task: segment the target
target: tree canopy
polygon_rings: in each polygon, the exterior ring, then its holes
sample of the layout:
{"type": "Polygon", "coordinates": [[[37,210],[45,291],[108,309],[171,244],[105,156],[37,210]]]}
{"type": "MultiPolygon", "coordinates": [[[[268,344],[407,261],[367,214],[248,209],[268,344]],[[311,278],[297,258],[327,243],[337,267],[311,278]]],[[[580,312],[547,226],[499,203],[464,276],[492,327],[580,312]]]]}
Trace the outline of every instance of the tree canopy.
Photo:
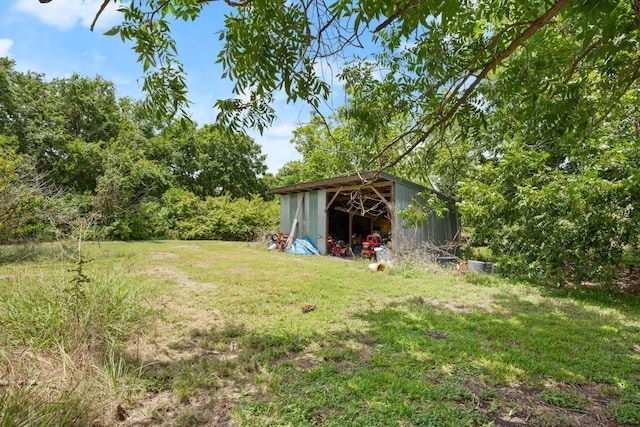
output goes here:
{"type": "Polygon", "coordinates": [[[265,157],[259,145],[245,134],[223,132],[212,124],[197,129],[196,125],[156,128],[143,116],[140,102],[128,98],[116,99],[114,84],[99,77],[90,78],[77,75],[48,81],[41,74],[16,72],[12,60],[0,57],[0,242],[33,238],[50,239],[70,229],[75,221],[86,219],[97,226],[96,237],[126,239],[174,236],[197,238],[248,238],[262,228],[272,229],[272,220],[277,216],[263,199],[272,197],[267,193],[265,157]],[[190,218],[177,216],[174,205],[186,201],[197,207],[190,218]],[[206,227],[203,218],[217,214],[219,221],[206,227]],[[241,219],[233,218],[231,212],[243,212],[241,219]]]}
{"type": "MultiPolygon", "coordinates": [[[[501,0],[468,1],[448,0],[410,0],[404,3],[363,0],[357,2],[343,0],[327,3],[323,0],[281,1],[255,0],[234,1],[184,0],[137,0],[120,6],[123,22],[108,32],[133,42],[146,76],[145,87],[150,97],[149,106],[162,118],[186,108],[187,103],[184,72],[171,31],[171,24],[175,19],[196,20],[204,7],[218,7],[227,12],[220,37],[224,44],[216,57],[224,68],[223,76],[233,80],[235,94],[249,96],[218,101],[222,121],[234,128],[239,125],[265,127],[276,115],[269,105],[277,91],[284,91],[289,101],[304,100],[316,106],[329,94],[330,85],[318,71],[318,65],[330,58],[353,59],[353,67],[372,62],[382,71],[382,81],[367,88],[366,95],[387,101],[385,115],[408,113],[411,124],[388,139],[389,146],[400,146],[407,152],[429,141],[460,114],[467,114],[485,105],[484,88],[510,82],[517,73],[504,71],[535,69],[534,80],[539,83],[540,93],[580,81],[580,70],[602,70],[609,75],[599,83],[616,87],[612,97],[637,80],[639,16],[638,0],[538,0],[525,3],[501,0]],[[542,65],[540,53],[568,33],[574,41],[557,47],[553,60],[542,65]],[[363,53],[363,61],[352,55],[363,53]]],[[[350,72],[343,72],[343,78],[349,82],[350,72]]],[[[510,91],[517,91],[515,84],[509,84],[510,91]]]]}

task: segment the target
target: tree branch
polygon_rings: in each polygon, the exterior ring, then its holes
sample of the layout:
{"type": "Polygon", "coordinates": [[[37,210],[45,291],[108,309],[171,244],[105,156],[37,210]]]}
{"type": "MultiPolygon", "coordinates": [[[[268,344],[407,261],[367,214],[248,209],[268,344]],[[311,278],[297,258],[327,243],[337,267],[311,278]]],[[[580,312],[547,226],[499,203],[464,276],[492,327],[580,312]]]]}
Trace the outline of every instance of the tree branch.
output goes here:
{"type": "MultiPolygon", "coordinates": [[[[395,160],[385,166],[386,168],[395,166],[397,164],[430,136],[432,135],[435,130],[449,121],[458,110],[468,99],[474,92],[477,86],[487,77],[489,73],[512,54],[541,28],[548,23],[574,0],[557,0],[545,13],[538,18],[523,32],[504,50],[484,66],[482,70],[453,105],[422,134],[409,148],[404,150],[395,160]]],[[[418,124],[409,131],[404,134],[412,133],[418,126],[418,124]]],[[[389,146],[389,145],[376,157],[380,157],[389,146]]],[[[452,98],[447,98],[446,103],[452,98]]],[[[468,77],[462,80],[467,81],[468,77]]]]}
{"type": "Polygon", "coordinates": [[[597,48],[600,43],[600,38],[594,42],[590,44],[587,48],[576,57],[571,66],[567,75],[563,81],[564,84],[567,84],[571,80],[581,61],[592,51],[597,48]]]}
{"type": "Polygon", "coordinates": [[[409,3],[394,13],[383,22],[376,27],[373,32],[376,33],[387,27],[389,25],[396,19],[403,14],[409,9],[421,2],[421,0],[411,0],[409,3]]]}
{"type": "MultiPolygon", "coordinates": [[[[103,12],[110,1],[111,0],[104,0],[99,10],[96,14],[90,26],[90,31],[93,31],[98,19],[103,12]]],[[[45,1],[43,2],[48,2],[52,0],[44,0],[45,1]]],[[[39,0],[41,1],[42,4],[43,0],[39,0]]]]}

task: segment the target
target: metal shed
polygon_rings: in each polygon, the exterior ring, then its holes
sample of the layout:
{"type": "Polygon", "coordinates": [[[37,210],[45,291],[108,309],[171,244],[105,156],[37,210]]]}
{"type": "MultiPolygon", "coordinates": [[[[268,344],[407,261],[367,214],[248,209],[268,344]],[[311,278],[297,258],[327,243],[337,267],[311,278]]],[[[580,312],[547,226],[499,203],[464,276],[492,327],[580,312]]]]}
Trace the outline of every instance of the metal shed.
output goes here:
{"type": "Polygon", "coordinates": [[[325,236],[331,235],[352,245],[354,236],[365,236],[373,232],[378,232],[384,236],[388,236],[395,251],[408,251],[423,248],[426,244],[438,246],[448,245],[458,240],[460,227],[459,219],[452,200],[441,194],[415,183],[401,179],[385,172],[370,172],[274,188],[270,191],[281,196],[280,224],[280,232],[292,234],[296,237],[308,236],[322,254],[326,254],[325,236]],[[420,203],[421,194],[432,192],[452,205],[443,218],[438,219],[434,212],[418,227],[405,227],[405,221],[397,214],[411,204],[420,203]]]}

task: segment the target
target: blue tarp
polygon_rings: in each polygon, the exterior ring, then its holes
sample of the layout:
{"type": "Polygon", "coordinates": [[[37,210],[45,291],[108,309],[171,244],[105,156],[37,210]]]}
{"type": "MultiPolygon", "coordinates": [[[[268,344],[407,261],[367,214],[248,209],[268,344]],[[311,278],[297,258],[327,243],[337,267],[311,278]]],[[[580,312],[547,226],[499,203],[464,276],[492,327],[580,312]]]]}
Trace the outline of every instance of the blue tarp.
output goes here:
{"type": "Polygon", "coordinates": [[[319,255],[319,252],[309,237],[306,236],[300,239],[296,239],[293,243],[291,247],[286,249],[285,252],[290,253],[301,255],[319,255]]]}

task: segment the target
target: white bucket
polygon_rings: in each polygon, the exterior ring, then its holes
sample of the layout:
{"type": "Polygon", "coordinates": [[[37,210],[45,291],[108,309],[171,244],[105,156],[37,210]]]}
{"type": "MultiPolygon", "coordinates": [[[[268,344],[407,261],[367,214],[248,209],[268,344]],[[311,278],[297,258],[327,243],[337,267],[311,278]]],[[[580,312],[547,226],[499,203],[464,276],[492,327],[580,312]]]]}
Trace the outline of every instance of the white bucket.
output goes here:
{"type": "Polygon", "coordinates": [[[387,266],[383,263],[379,262],[375,263],[370,263],[368,266],[368,268],[372,271],[377,272],[384,271],[384,270],[386,267],[387,266]]]}

